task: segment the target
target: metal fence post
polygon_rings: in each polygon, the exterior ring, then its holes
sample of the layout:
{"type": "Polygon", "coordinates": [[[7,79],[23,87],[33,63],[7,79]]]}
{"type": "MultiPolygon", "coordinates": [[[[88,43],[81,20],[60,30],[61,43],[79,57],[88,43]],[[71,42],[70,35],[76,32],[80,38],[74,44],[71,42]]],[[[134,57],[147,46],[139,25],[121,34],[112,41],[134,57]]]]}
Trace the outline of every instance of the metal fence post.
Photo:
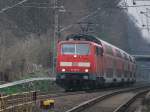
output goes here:
{"type": "Polygon", "coordinates": [[[4,110],[5,108],[5,102],[3,97],[0,97],[0,110],[4,110]]]}
{"type": "Polygon", "coordinates": [[[37,96],[37,92],[35,90],[33,93],[33,99],[31,100],[35,101],[36,104],[37,96]]]}
{"type": "Polygon", "coordinates": [[[0,110],[2,110],[2,99],[0,95],[0,110]]]}

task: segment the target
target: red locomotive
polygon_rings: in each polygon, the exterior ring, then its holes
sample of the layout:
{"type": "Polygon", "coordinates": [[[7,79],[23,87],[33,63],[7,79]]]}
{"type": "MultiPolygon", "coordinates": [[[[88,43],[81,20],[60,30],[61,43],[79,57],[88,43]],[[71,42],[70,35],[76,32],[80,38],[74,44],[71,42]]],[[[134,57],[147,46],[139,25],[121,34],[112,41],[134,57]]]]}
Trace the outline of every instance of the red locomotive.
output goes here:
{"type": "Polygon", "coordinates": [[[101,40],[94,36],[88,35],[77,34],[75,35],[69,35],[66,39],[65,41],[62,41],[58,43],[57,50],[57,55],[56,72],[57,70],[56,82],[67,89],[76,88],[76,87],[89,88],[101,87],[105,85],[116,84],[123,84],[128,83],[126,84],[134,83],[136,79],[135,76],[136,67],[135,60],[133,57],[124,51],[106,42],[101,40]]]}

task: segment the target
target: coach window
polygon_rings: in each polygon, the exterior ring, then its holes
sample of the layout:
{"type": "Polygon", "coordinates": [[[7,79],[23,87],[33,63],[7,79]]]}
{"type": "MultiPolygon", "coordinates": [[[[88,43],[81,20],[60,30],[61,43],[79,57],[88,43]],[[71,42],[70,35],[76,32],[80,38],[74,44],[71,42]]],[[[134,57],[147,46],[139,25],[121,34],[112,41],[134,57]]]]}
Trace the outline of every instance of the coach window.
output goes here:
{"type": "Polygon", "coordinates": [[[117,57],[122,57],[122,55],[120,51],[118,50],[116,50],[117,57]]]}
{"type": "Polygon", "coordinates": [[[124,58],[126,61],[126,56],[124,52],[124,58]]]}
{"type": "Polygon", "coordinates": [[[109,46],[107,46],[107,53],[111,55],[113,55],[113,51],[111,47],[109,46]]]}
{"type": "Polygon", "coordinates": [[[129,56],[130,62],[132,62],[132,60],[131,56],[129,56]]]}
{"type": "Polygon", "coordinates": [[[98,47],[96,47],[96,55],[102,55],[102,48],[98,47]]]}

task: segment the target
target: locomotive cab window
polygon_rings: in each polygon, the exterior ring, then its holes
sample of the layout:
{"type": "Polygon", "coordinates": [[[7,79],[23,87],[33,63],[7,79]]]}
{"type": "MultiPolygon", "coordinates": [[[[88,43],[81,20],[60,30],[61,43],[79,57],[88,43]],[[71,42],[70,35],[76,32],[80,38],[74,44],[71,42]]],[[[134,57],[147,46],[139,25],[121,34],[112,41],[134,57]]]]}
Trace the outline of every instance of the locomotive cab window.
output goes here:
{"type": "Polygon", "coordinates": [[[61,48],[62,50],[62,54],[71,54],[84,55],[88,55],[90,52],[90,45],[88,44],[62,44],[62,48],[61,48]]]}
{"type": "Polygon", "coordinates": [[[121,52],[118,50],[116,50],[116,56],[121,58],[122,56],[121,52]]]}
{"type": "Polygon", "coordinates": [[[74,54],[75,52],[75,44],[63,44],[62,47],[62,54],[74,54]]]}

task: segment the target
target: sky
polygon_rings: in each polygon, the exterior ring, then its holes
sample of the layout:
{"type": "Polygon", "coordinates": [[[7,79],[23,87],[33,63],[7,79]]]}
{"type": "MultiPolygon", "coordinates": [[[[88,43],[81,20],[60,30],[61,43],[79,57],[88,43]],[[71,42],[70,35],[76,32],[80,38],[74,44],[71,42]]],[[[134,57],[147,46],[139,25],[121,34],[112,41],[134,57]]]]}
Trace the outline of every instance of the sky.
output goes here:
{"type": "Polygon", "coordinates": [[[128,7],[128,13],[134,17],[134,19],[133,19],[137,26],[140,28],[144,38],[150,41],[150,30],[148,32],[148,26],[149,28],[150,29],[150,0],[125,0],[129,6],[138,6],[136,7],[128,7]],[[149,12],[147,13],[141,14],[140,12],[149,12]],[[133,1],[135,1],[136,5],[133,5],[133,1]],[[148,4],[149,6],[147,6],[148,4]],[[149,17],[147,17],[148,15],[149,17]]]}

